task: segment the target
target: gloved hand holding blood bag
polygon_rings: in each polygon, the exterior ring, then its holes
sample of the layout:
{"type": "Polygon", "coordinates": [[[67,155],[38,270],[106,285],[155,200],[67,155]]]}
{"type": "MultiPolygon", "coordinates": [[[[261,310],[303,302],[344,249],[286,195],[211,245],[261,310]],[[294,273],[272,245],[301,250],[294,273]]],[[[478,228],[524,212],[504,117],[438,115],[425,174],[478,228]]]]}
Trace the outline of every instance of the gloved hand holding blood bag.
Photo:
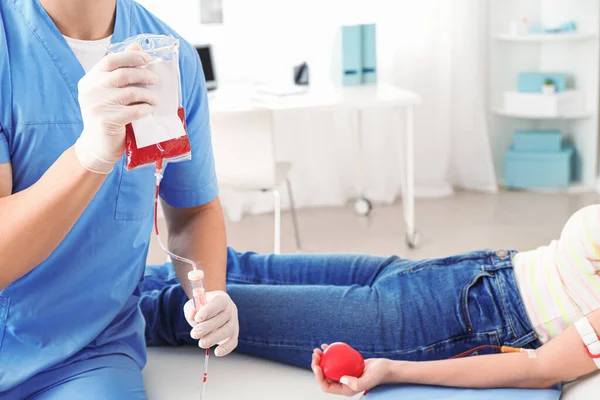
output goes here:
{"type": "Polygon", "coordinates": [[[152,61],[143,67],[150,69],[158,76],[158,83],[145,87],[159,95],[160,102],[155,106],[152,114],[141,118],[127,125],[125,142],[126,162],[125,168],[130,170],[140,166],[151,165],[159,161],[172,162],[187,160],[191,159],[191,148],[185,124],[185,113],[182,104],[179,64],[179,40],[171,36],[142,34],[111,45],[108,50],[110,54],[124,51],[133,44],[139,45],[141,49],[152,57],[152,61]]]}

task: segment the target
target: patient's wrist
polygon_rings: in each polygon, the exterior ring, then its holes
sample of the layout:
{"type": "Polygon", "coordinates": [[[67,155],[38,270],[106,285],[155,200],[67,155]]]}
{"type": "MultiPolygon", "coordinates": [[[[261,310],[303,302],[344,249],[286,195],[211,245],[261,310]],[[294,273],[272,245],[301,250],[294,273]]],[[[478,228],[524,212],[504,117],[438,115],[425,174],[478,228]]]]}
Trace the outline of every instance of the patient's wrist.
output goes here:
{"type": "Polygon", "coordinates": [[[385,369],[386,371],[383,383],[387,384],[408,382],[406,380],[407,376],[406,373],[409,366],[413,362],[403,361],[386,360],[385,363],[385,369]]]}

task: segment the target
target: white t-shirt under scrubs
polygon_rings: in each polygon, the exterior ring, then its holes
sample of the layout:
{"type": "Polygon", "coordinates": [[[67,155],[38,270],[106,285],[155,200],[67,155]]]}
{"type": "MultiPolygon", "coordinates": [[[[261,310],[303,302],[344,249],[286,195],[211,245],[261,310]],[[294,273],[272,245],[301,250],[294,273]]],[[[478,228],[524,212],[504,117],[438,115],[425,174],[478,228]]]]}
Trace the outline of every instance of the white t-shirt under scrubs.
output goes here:
{"type": "Polygon", "coordinates": [[[65,39],[86,73],[90,71],[92,67],[96,65],[107,53],[107,49],[111,42],[112,35],[103,39],[92,41],[74,39],[64,36],[65,39]]]}

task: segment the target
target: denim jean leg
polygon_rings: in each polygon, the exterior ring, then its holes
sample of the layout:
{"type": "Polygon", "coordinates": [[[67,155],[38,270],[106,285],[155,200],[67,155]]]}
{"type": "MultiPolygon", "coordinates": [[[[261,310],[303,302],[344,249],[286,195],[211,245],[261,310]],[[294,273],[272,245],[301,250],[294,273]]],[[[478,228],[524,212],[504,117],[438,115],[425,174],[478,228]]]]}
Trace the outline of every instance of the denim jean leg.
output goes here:
{"type": "Polygon", "coordinates": [[[260,254],[252,252],[240,253],[229,247],[227,265],[227,282],[235,284],[250,284],[321,285],[344,286],[358,285],[365,286],[372,285],[378,277],[385,273],[391,261],[413,263],[409,260],[401,260],[395,257],[389,258],[378,256],[359,254],[286,254],[281,255],[269,254],[260,254]]]}
{"type": "MultiPolygon", "coordinates": [[[[447,358],[480,345],[504,344],[511,325],[520,326],[526,334],[530,327],[512,321],[523,321],[522,314],[506,314],[506,303],[520,304],[518,292],[507,279],[501,287],[498,282],[499,277],[512,273],[510,262],[498,262],[493,252],[485,251],[468,253],[441,259],[413,261],[403,259],[345,255],[337,259],[335,255],[321,256],[261,256],[254,253],[234,253],[230,248],[229,267],[239,279],[228,280],[228,291],[239,308],[240,328],[240,343],[238,351],[304,367],[309,367],[311,350],[323,343],[345,341],[369,357],[382,357],[407,360],[426,360],[447,358]],[[343,275],[344,267],[349,267],[350,277],[343,275]],[[257,279],[251,280],[253,272],[258,274],[257,279]]],[[[166,264],[148,274],[141,303],[147,322],[147,336],[150,344],[171,344],[194,343],[189,336],[189,328],[181,311],[187,298],[166,264]]]]}
{"type": "Polygon", "coordinates": [[[196,344],[197,340],[192,339],[190,335],[191,328],[184,317],[183,308],[188,299],[187,295],[179,283],[171,263],[166,263],[162,265],[147,266],[146,272],[139,304],[146,322],[145,335],[147,345],[152,346],[164,345],[177,346],[188,344],[196,344]]]}
{"type": "MultiPolygon", "coordinates": [[[[476,332],[469,318],[468,299],[470,293],[476,293],[478,282],[488,274],[481,270],[489,253],[477,252],[444,259],[428,260],[408,263],[404,260],[392,258],[385,271],[370,286],[354,285],[347,286],[266,284],[262,285],[230,285],[229,291],[240,311],[240,351],[304,367],[310,366],[311,350],[323,343],[342,341],[349,343],[367,357],[384,357],[393,359],[416,360],[443,359],[480,345],[498,344],[496,331],[503,328],[500,317],[478,322],[476,332]]],[[[492,302],[490,307],[498,307],[492,302]]]]}

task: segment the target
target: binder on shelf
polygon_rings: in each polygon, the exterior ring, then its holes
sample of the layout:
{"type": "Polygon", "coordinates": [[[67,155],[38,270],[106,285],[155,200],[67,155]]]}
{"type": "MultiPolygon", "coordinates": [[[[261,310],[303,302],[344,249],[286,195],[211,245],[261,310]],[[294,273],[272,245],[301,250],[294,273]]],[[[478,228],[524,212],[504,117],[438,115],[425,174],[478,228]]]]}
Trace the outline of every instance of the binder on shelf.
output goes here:
{"type": "Polygon", "coordinates": [[[354,26],[343,26],[341,29],[341,52],[342,84],[347,86],[358,85],[362,84],[362,61],[361,50],[362,30],[360,25],[354,26]]]}
{"type": "Polygon", "coordinates": [[[376,24],[367,24],[362,26],[362,83],[377,83],[377,60],[376,37],[376,24]]]}

